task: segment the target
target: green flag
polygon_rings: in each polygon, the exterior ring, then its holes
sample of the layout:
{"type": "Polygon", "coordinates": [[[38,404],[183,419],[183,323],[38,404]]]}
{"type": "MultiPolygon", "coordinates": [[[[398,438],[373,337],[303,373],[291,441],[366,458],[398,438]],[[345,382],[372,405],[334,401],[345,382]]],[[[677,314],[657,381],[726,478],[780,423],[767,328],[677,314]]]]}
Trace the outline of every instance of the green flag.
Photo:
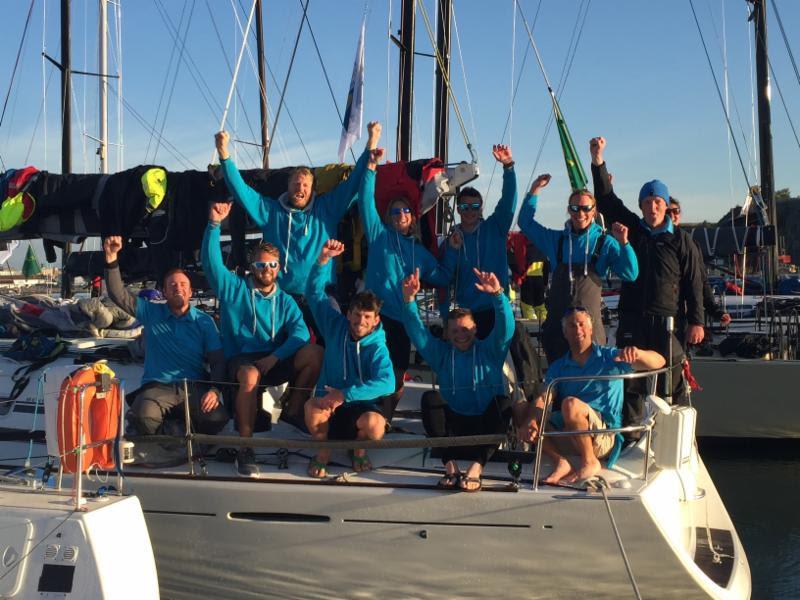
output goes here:
{"type": "Polygon", "coordinates": [[[41,267],[32,248],[33,247],[29,244],[22,268],[22,273],[26,278],[30,278],[41,273],[41,267]]]}
{"type": "Polygon", "coordinates": [[[573,191],[582,189],[586,189],[588,180],[578,155],[557,101],[554,94],[552,96],[554,115],[565,160],[568,175],[571,185],[573,191]]]}

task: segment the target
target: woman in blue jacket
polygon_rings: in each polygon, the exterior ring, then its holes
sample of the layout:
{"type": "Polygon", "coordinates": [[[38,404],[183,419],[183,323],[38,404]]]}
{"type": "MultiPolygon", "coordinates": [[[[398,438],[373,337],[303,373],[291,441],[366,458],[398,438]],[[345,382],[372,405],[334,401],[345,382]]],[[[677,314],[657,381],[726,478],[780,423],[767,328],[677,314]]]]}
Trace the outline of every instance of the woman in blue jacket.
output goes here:
{"type": "MultiPolygon", "coordinates": [[[[547,317],[542,328],[543,345],[549,364],[562,356],[569,350],[559,321],[569,307],[581,306],[587,310],[595,323],[602,324],[601,307],[602,280],[611,268],[623,281],[634,281],[638,275],[638,263],[634,252],[628,241],[628,228],[619,223],[613,223],[612,236],[608,236],[600,225],[595,222],[596,204],[594,197],[588,190],[574,190],[568,198],[567,210],[569,218],[563,229],[548,229],[535,219],[539,192],[550,183],[551,175],[544,174],[537,177],[523,203],[518,219],[518,225],[531,242],[547,256],[553,271],[549,295],[547,301],[547,317]]],[[[599,324],[594,330],[594,341],[601,345],[606,345],[605,329],[599,324]]]]}

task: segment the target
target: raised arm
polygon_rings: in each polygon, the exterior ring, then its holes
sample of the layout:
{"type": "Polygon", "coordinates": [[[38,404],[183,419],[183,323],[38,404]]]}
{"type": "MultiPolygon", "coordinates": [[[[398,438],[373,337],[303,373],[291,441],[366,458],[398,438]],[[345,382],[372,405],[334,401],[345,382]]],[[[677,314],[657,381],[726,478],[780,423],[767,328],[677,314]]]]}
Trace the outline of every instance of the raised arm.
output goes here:
{"type": "Polygon", "coordinates": [[[209,220],[205,231],[201,248],[201,259],[204,270],[209,283],[218,297],[224,296],[236,283],[239,278],[227,269],[224,263],[220,246],[221,223],[229,214],[232,206],[228,203],[215,203],[210,206],[209,213],[209,220]]]}
{"type": "Polygon", "coordinates": [[[514,169],[514,163],[511,150],[509,146],[500,144],[493,146],[493,156],[502,165],[503,171],[503,184],[501,197],[493,213],[491,218],[495,220],[499,229],[507,233],[511,227],[516,209],[518,196],[516,175],[514,169]]]}
{"type": "Polygon", "coordinates": [[[403,281],[403,289],[404,307],[402,318],[407,334],[417,350],[435,372],[441,368],[441,362],[445,352],[447,344],[431,334],[421,321],[419,315],[415,298],[420,288],[419,269],[417,269],[403,281]]]}
{"type": "Polygon", "coordinates": [[[499,360],[505,360],[514,331],[514,319],[511,307],[495,274],[490,272],[482,272],[474,268],[473,270],[478,280],[475,284],[477,290],[492,295],[492,302],[495,313],[495,324],[490,334],[486,339],[487,346],[499,360]]]}
{"type": "Polygon", "coordinates": [[[556,262],[558,246],[562,236],[562,231],[547,228],[535,220],[539,192],[550,183],[551,178],[550,174],[541,174],[534,181],[529,192],[525,197],[518,218],[518,225],[527,238],[542,252],[554,266],[556,262]]]}
{"type": "Polygon", "coordinates": [[[638,215],[626,207],[622,201],[615,193],[612,186],[603,156],[604,149],[606,144],[605,138],[600,137],[590,139],[590,151],[592,158],[592,170],[594,193],[597,204],[597,208],[603,215],[607,222],[619,222],[632,229],[638,224],[640,219],[638,215]]]}
{"type": "Polygon", "coordinates": [[[658,369],[664,366],[666,362],[665,358],[657,352],[649,350],[644,350],[631,345],[630,346],[620,349],[614,361],[628,363],[637,371],[658,369]]]}
{"type": "Polygon", "coordinates": [[[377,148],[371,151],[367,167],[362,179],[358,195],[358,204],[359,212],[368,243],[372,244],[384,230],[384,225],[377,210],[374,196],[376,179],[376,169],[384,153],[383,149],[377,148]]]}
{"type": "Polygon", "coordinates": [[[228,147],[230,136],[225,130],[215,134],[215,144],[220,158],[222,171],[226,185],[236,201],[242,205],[258,228],[265,228],[269,219],[270,203],[262,201],[261,195],[246,184],[234,162],[230,157],[228,147]]]}
{"type": "Polygon", "coordinates": [[[356,199],[362,179],[373,150],[377,148],[377,144],[381,134],[381,126],[379,122],[370,122],[367,127],[369,135],[366,147],[356,163],[355,167],[346,180],[339,184],[321,199],[319,210],[325,219],[332,219],[338,223],[356,199]]]}
{"type": "Polygon", "coordinates": [[[628,229],[624,224],[614,222],[612,226],[612,238],[606,238],[606,247],[608,250],[610,268],[624,281],[632,282],[637,279],[639,271],[638,264],[638,260],[632,247],[628,240],[628,229]]]}
{"type": "Polygon", "coordinates": [[[323,338],[328,324],[344,317],[331,306],[325,288],[329,281],[328,271],[325,267],[330,259],[344,252],[345,248],[343,243],[329,238],[325,243],[317,260],[312,267],[306,287],[306,300],[317,324],[323,331],[323,338]]]}
{"type": "Polygon", "coordinates": [[[122,247],[122,240],[121,236],[110,236],[104,239],[103,244],[106,264],[105,269],[105,278],[109,296],[121,309],[131,316],[136,317],[137,310],[137,297],[126,289],[122,280],[118,262],[118,253],[122,247]]]}

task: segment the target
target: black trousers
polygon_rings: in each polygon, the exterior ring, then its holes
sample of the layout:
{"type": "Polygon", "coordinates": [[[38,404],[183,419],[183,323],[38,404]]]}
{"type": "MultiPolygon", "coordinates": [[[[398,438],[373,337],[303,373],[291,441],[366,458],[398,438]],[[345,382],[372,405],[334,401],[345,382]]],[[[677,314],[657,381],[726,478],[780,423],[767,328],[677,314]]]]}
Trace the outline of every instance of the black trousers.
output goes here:
{"type": "MultiPolygon", "coordinates": [[[[423,393],[421,401],[423,424],[428,437],[450,437],[495,434],[505,434],[508,430],[511,412],[510,401],[506,396],[497,396],[493,398],[482,415],[462,415],[452,410],[437,390],[423,393]]],[[[451,460],[465,460],[485,465],[497,449],[498,444],[490,445],[443,448],[441,459],[444,465],[451,460]]]]}
{"type": "MultiPolygon", "coordinates": [[[[150,382],[138,389],[128,415],[128,419],[140,435],[153,435],[161,432],[164,421],[168,418],[184,421],[184,403],[185,393],[183,383],[164,384],[156,382],[150,382]]],[[[200,409],[200,401],[210,386],[188,382],[190,417],[194,428],[200,433],[213,435],[219,432],[229,420],[228,413],[221,400],[215,409],[205,414],[200,409]]]]}

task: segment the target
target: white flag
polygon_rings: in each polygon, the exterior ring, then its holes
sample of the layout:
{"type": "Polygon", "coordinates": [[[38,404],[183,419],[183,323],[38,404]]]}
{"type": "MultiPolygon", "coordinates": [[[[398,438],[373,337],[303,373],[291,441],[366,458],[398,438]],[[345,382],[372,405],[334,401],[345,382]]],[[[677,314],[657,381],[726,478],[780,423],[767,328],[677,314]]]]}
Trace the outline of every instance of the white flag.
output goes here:
{"type": "Polygon", "coordinates": [[[345,154],[355,141],[361,137],[363,114],[364,68],[364,51],[365,19],[363,19],[361,29],[345,111],[341,136],[338,153],[338,162],[344,162],[345,154]]]}

